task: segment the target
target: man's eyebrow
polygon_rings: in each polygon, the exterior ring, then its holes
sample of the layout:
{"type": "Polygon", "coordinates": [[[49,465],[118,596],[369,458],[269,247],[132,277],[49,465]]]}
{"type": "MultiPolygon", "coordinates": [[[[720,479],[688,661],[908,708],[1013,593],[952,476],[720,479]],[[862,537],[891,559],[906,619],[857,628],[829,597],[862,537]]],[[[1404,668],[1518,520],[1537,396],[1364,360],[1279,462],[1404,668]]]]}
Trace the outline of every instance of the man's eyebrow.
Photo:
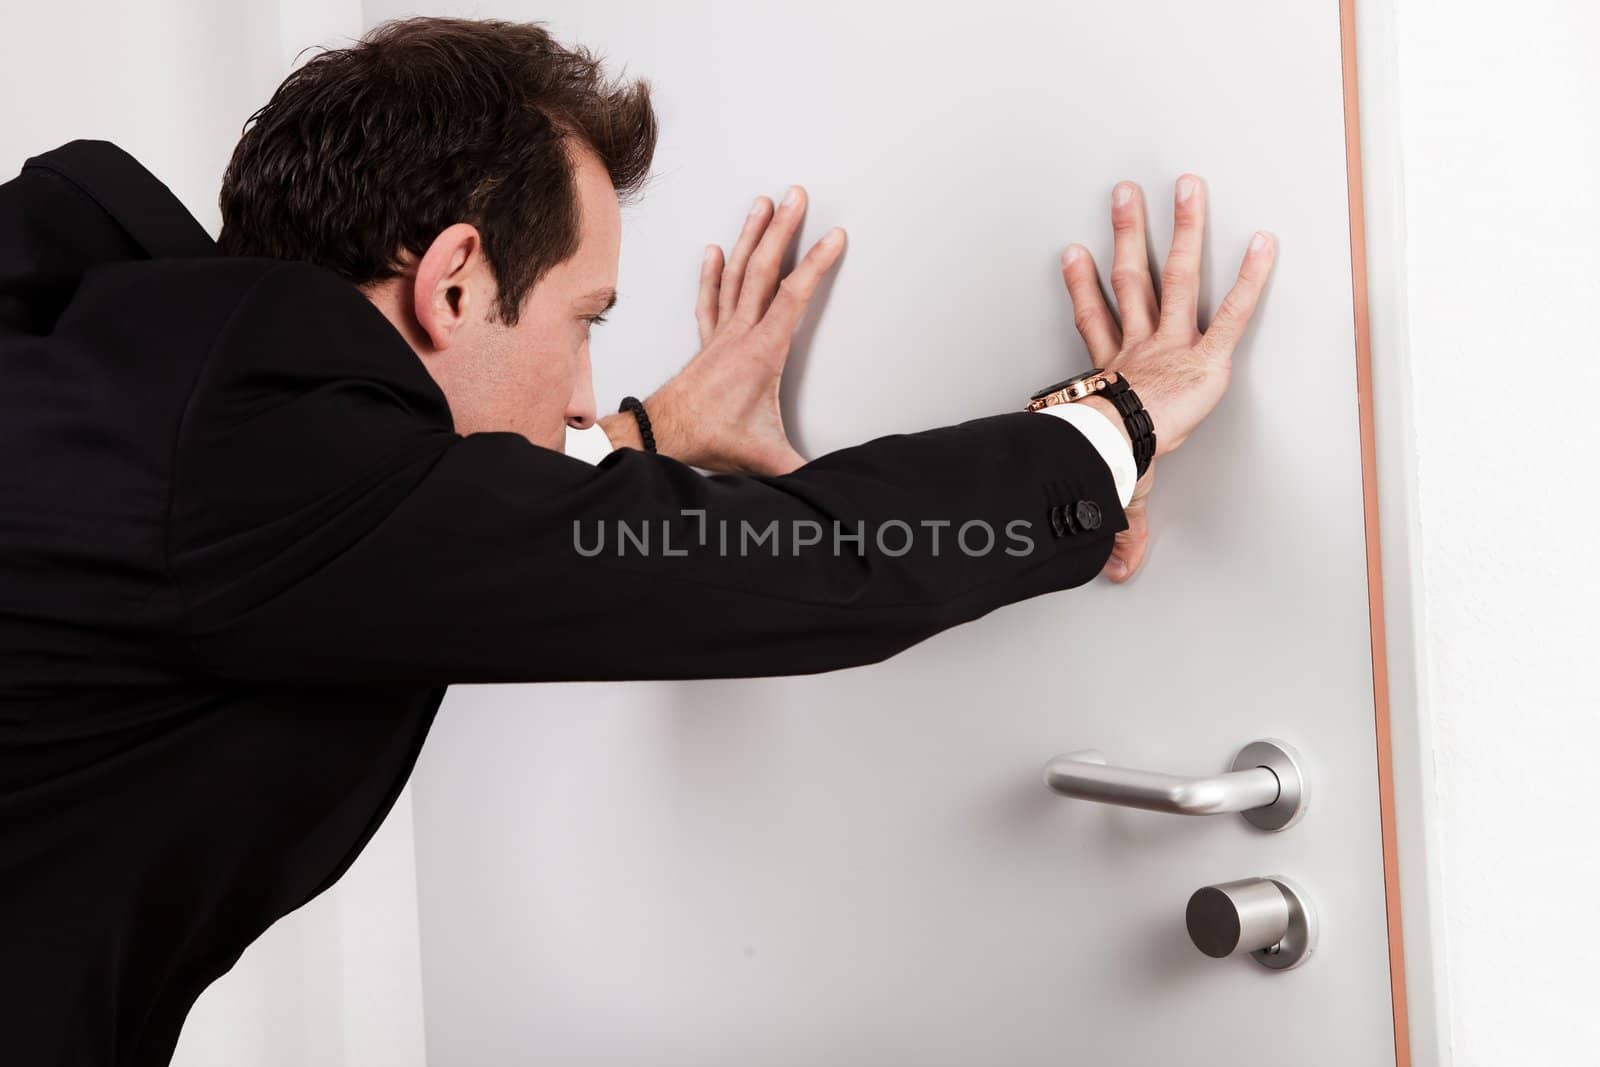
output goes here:
{"type": "Polygon", "coordinates": [[[615,307],[618,299],[616,290],[611,287],[605,287],[591,292],[579,298],[580,302],[605,299],[606,303],[600,311],[608,311],[615,307]]]}

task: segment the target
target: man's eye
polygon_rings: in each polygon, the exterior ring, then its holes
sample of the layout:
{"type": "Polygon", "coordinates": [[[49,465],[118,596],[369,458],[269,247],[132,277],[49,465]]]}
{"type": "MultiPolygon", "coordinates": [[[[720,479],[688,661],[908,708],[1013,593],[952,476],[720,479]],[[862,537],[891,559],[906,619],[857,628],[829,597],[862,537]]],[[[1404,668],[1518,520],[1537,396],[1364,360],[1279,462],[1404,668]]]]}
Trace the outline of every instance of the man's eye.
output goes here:
{"type": "Polygon", "coordinates": [[[602,313],[585,317],[585,321],[592,326],[607,322],[606,316],[602,313]]]}

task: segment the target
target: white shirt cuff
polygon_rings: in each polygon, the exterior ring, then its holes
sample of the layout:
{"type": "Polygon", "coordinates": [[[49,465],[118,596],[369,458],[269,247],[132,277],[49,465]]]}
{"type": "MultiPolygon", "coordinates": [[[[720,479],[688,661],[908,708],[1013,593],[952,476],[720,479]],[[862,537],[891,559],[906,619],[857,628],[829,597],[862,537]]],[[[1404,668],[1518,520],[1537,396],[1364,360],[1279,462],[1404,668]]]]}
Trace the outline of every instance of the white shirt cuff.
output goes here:
{"type": "Polygon", "coordinates": [[[1077,403],[1059,403],[1040,409],[1038,413],[1054,415],[1070,423],[1080,430],[1105,460],[1112,474],[1121,504],[1125,509],[1131,499],[1137,479],[1136,466],[1131,446],[1122,433],[1103,413],[1088,405],[1077,403]]]}
{"type": "Polygon", "coordinates": [[[597,423],[581,431],[568,426],[566,430],[565,451],[567,455],[592,464],[597,464],[613,451],[612,443],[602,428],[597,423]]]}

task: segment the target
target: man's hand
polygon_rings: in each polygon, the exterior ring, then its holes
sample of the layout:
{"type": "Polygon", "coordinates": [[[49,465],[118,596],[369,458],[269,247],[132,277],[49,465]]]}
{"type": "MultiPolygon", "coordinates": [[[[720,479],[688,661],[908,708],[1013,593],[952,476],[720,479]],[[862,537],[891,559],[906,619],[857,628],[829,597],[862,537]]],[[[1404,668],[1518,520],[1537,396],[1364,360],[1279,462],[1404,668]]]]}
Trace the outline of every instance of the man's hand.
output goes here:
{"type": "MultiPolygon", "coordinates": [[[[837,261],[845,246],[844,230],[836,227],[824,235],[780,284],[781,259],[797,233],[807,203],[803,188],[793,185],[775,214],[770,199],[758,196],[726,265],[719,245],[707,246],[702,265],[696,313],[702,349],[679,373],[644,401],[659,451],[691,465],[717,471],[784,475],[807,462],[788,441],[780,413],[779,386],[793,337],[818,283],[837,261]]],[[[607,415],[600,423],[615,445],[639,446],[638,431],[632,414],[607,415]]]]}
{"type": "MultiPolygon", "coordinates": [[[[1146,246],[1145,207],[1137,184],[1120,182],[1113,191],[1114,255],[1110,278],[1120,317],[1114,318],[1103,296],[1094,262],[1088,250],[1074,243],[1063,252],[1062,272],[1074,307],[1074,320],[1097,368],[1114,370],[1127,378],[1151,416],[1157,439],[1156,458],[1176,449],[1219,402],[1230,381],[1233,351],[1249,322],[1275,259],[1275,240],[1264,230],[1252,236],[1237,278],[1203,335],[1198,329],[1197,308],[1206,195],[1200,178],[1186,173],[1176,182],[1174,239],[1161,274],[1161,296],[1156,297],[1146,246]]],[[[1148,540],[1147,500],[1155,468],[1153,460],[1125,509],[1130,527],[1118,533],[1105,572],[1114,583],[1128,580],[1141,564],[1148,540]]],[[[1082,402],[1100,405],[1119,428],[1123,422],[1109,402],[1096,398],[1082,402]]]]}

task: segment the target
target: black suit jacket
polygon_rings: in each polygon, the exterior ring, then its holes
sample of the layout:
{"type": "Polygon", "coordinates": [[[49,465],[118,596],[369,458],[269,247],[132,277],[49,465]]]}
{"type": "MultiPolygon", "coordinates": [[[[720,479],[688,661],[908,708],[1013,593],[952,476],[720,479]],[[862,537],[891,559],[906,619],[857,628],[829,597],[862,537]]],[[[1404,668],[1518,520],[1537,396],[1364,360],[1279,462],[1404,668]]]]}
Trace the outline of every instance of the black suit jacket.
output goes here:
{"type": "MultiPolygon", "coordinates": [[[[446,400],[402,338],[354,287],[311,264],[224,257],[159,181],[111,144],[78,141],[34,159],[0,191],[0,988],[0,1059],[9,1064],[166,1064],[190,1004],[271,923],[336,881],[369,838],[404,784],[448,682],[696,678],[796,674],[867,664],[1004,604],[1083,583],[1099,572],[1126,521],[1105,463],[1070,423],[1017,411],[834,451],[783,477],[702,475],[673,459],[620,449],[595,467],[506,433],[456,434],[446,400]],[[720,551],[718,529],[767,531],[778,522],[779,550],[720,551]],[[956,527],[977,519],[999,535],[994,550],[972,556],[955,545],[956,527]],[[913,535],[903,555],[876,550],[874,530],[902,520],[913,535]],[[865,554],[827,550],[839,530],[864,533],[865,554]],[[792,535],[813,522],[824,544],[795,549],[792,535]],[[922,520],[949,520],[937,551],[922,520]],[[635,534],[619,554],[617,521],[635,534]],[[635,548],[647,522],[655,552],[635,548]],[[591,550],[605,522],[608,550],[591,550]]],[[[908,540],[898,528],[883,541],[895,552],[908,540]]]]}

